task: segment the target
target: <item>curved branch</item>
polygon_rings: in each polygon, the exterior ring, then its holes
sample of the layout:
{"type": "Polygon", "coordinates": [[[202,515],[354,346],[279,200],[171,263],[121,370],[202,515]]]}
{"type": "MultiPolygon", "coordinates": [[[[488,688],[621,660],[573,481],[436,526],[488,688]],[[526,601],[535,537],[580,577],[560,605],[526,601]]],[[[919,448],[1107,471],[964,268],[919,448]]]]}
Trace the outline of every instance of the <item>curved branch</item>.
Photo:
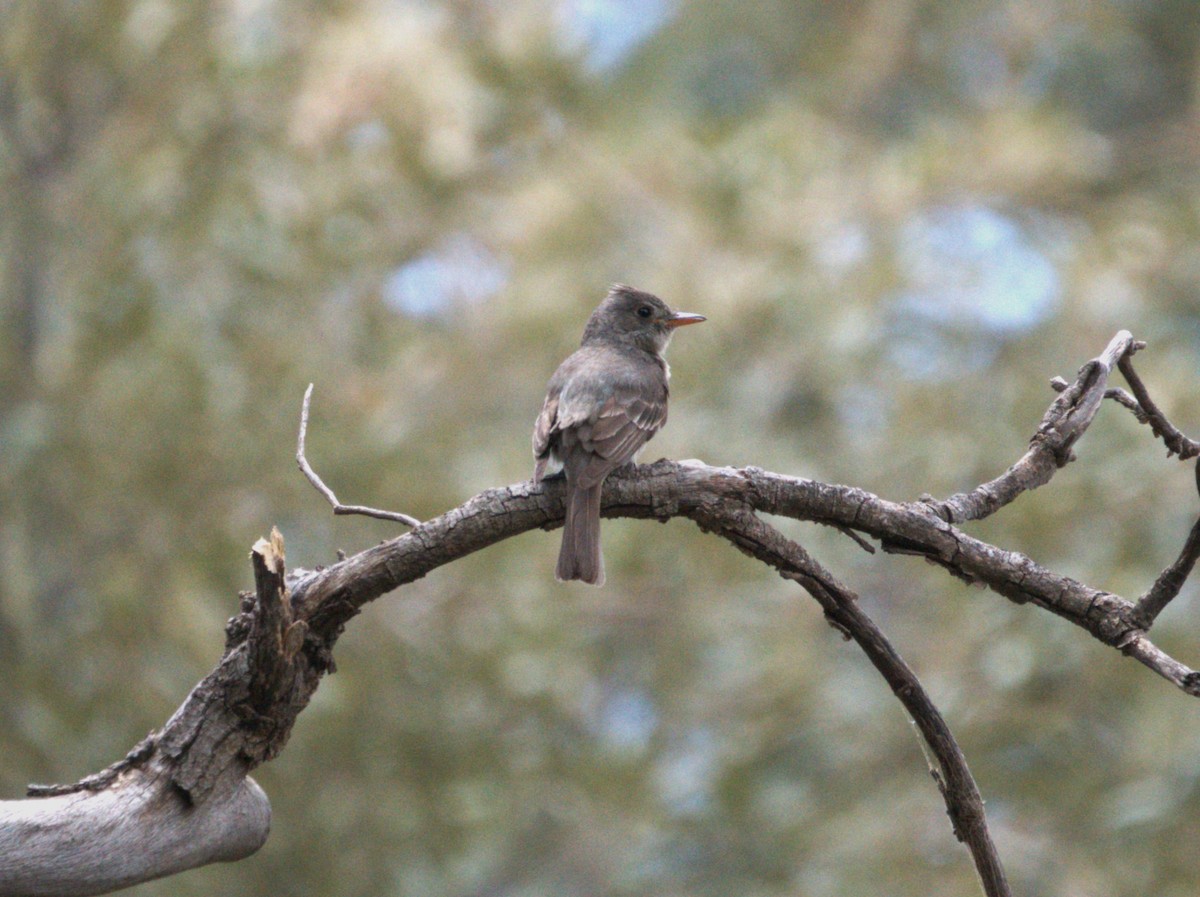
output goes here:
{"type": "MultiPolygon", "coordinates": [[[[1019,552],[1006,551],[972,537],[931,513],[922,503],[894,503],[857,488],[786,476],[753,467],[739,469],[660,461],[610,475],[604,487],[602,502],[604,516],[666,519],[682,516],[698,520],[714,502],[732,501],[762,512],[854,530],[879,540],[887,551],[922,555],[967,581],[982,583],[1016,603],[1033,603],[1074,623],[1104,643],[1119,649],[1144,630],[1132,615],[1134,605],[1119,596],[1089,586],[1045,568],[1019,552]]],[[[344,624],[368,602],[458,558],[530,529],[558,527],[563,515],[563,484],[551,481],[539,487],[527,482],[487,491],[399,537],[366,550],[318,572],[304,574],[292,586],[298,614],[320,630],[344,624]]],[[[1193,694],[1200,694],[1192,685],[1182,686],[1176,671],[1151,666],[1159,674],[1193,694]]]]}
{"type": "MultiPolygon", "coordinates": [[[[368,602],[465,555],[527,530],[560,526],[565,506],[562,482],[524,483],[488,490],[405,534],[320,570],[286,572],[281,537],[258,541],[251,554],[257,592],[242,595],[241,612],[227,624],[226,651],[215,669],[198,684],[160,732],[153,733],[119,763],[72,786],[31,786],[29,800],[0,802],[0,894],[95,894],[208,862],[247,856],[265,841],[270,817],[268,798],[247,774],[279,753],[324,674],[333,668],[332,650],[346,623],[368,602]]],[[[939,759],[939,780],[958,835],[969,844],[989,893],[1003,894],[1003,875],[986,834],[978,790],[957,757],[950,734],[907,667],[845,589],[802,551],[755,517],[756,511],[821,523],[878,540],[886,551],[921,555],[966,581],[980,582],[1013,601],[1037,605],[1075,623],[1096,638],[1137,660],[1190,695],[1200,695],[1200,675],[1159,650],[1146,636],[1147,616],[1131,603],[965,534],[945,518],[985,511],[1038,482],[1012,470],[993,492],[981,487],[961,502],[897,504],[856,488],[785,476],[750,467],[737,469],[663,461],[613,474],[605,481],[602,500],[604,515],[660,519],[686,517],[722,535],[803,585],[822,604],[830,621],[856,639],[909,709],[939,759]]],[[[1123,330],[1051,408],[1026,458],[1035,475],[1047,463],[1064,464],[1107,391],[1104,383],[1114,363],[1139,346],[1123,330]]],[[[1167,586],[1150,590],[1158,602],[1188,573],[1196,548],[1190,539],[1167,586]]]]}
{"type": "MultiPolygon", "coordinates": [[[[277,533],[256,545],[253,554],[257,595],[243,597],[243,613],[230,622],[227,652],[215,671],[199,684],[162,731],[123,763],[123,775],[153,775],[180,806],[200,805],[220,819],[225,797],[250,781],[244,775],[282,750],[295,718],[315,692],[320,676],[331,667],[331,650],[347,621],[366,603],[453,560],[530,529],[559,526],[563,513],[562,483],[523,483],[488,491],[401,536],[319,571],[297,571],[285,581],[282,542],[277,533]]],[[[882,501],[859,490],[784,477],[756,469],[738,470],[662,461],[609,477],[604,489],[605,515],[651,518],[688,517],[769,563],[811,591],[832,621],[857,640],[913,715],[939,762],[938,779],[958,835],[968,844],[991,894],[1004,895],[1002,872],[984,825],[981,798],[947,727],[911,672],[846,590],[801,550],[748,512],[752,507],[878,535],[889,531],[872,523],[867,508],[882,501]]],[[[918,522],[929,539],[951,528],[945,523],[897,505],[882,509],[893,525],[907,520],[891,534],[916,544],[910,525],[918,522]]],[[[112,779],[101,775],[78,785],[37,789],[35,793],[104,794],[112,779]]],[[[169,832],[181,831],[169,813],[143,813],[144,824],[169,832]]],[[[26,814],[71,812],[43,800],[24,802],[26,814]]],[[[191,835],[199,856],[215,856],[212,843],[191,835]]],[[[170,867],[146,864],[155,875],[187,868],[177,856],[170,867]]],[[[105,880],[109,885],[125,880],[127,871],[110,869],[105,880]]],[[[7,893],[4,869],[0,866],[0,892],[7,893]]],[[[91,824],[93,817],[84,813],[74,824],[91,824]]],[[[100,893],[94,889],[68,893],[100,893]]]]}
{"type": "MultiPolygon", "coordinates": [[[[564,510],[563,484],[525,482],[482,493],[405,534],[318,571],[296,570],[284,577],[281,540],[261,541],[252,553],[258,594],[242,596],[242,612],[228,623],[226,654],[149,744],[121,763],[121,771],[64,788],[35,790],[33,794],[84,795],[75,802],[57,803],[52,796],[0,804],[0,820],[25,820],[11,836],[31,849],[43,843],[29,833],[97,822],[88,804],[110,810],[121,805],[94,803],[84,799],[131,782],[152,782],[156,797],[136,820],[144,835],[162,828],[162,837],[145,841],[147,851],[177,852],[139,859],[139,874],[162,875],[229,854],[226,839],[252,821],[258,839],[264,838],[268,814],[265,796],[248,782],[247,773],[282,750],[294,722],[332,666],[332,649],[345,624],[368,602],[459,558],[519,533],[560,526],[564,510]],[[187,805],[226,823],[186,834],[180,826],[187,805]]],[[[664,461],[610,475],[603,488],[604,515],[661,519],[683,516],[709,527],[723,509],[744,508],[842,527],[879,539],[886,549],[919,553],[967,579],[980,581],[1014,601],[1034,603],[1078,624],[1099,639],[1133,657],[1190,694],[1200,694],[1200,676],[1154,647],[1131,617],[1131,603],[1048,570],[1016,552],[1008,552],[969,537],[922,506],[892,503],[859,489],[784,476],[755,468],[735,469],[664,461]]],[[[58,893],[101,893],[97,880],[116,888],[131,875],[119,849],[109,864],[92,864],[90,877],[58,893]]],[[[0,893],[22,893],[15,883],[30,880],[30,853],[23,862],[0,863],[0,893]]],[[[64,863],[61,854],[39,854],[44,870],[64,863]]],[[[236,843],[248,853],[261,841],[239,834],[236,843]]],[[[958,787],[945,767],[942,772],[953,794],[958,787]]],[[[955,822],[960,833],[971,827],[955,822]]]]}
{"type": "Polygon", "coordinates": [[[941,714],[915,674],[860,605],[857,596],[820,565],[800,545],[788,539],[747,509],[728,504],[713,507],[696,520],[704,528],[719,534],[747,554],[775,568],[781,576],[799,583],[821,606],[832,625],[856,641],[907,710],[939,765],[929,769],[944,799],[956,837],[968,847],[987,897],[1007,897],[1010,893],[1003,867],[987,826],[983,798],[967,764],[965,756],[941,714]]]}

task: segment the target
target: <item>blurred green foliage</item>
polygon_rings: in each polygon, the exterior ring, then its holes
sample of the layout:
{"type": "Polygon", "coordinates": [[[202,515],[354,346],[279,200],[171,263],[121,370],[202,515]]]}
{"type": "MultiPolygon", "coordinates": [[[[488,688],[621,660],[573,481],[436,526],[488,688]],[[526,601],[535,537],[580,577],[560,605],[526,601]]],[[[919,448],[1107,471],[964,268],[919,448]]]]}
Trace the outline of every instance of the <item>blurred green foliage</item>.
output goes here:
{"type": "MultiPolygon", "coordinates": [[[[1200,279],[1200,6],[1192,0],[866,0],[741,3],[513,0],[172,3],[165,0],[0,0],[0,662],[0,781],[11,798],[29,781],[71,781],[112,761],[164,720],[220,656],[223,624],[249,580],[248,546],[278,523],[293,564],[312,566],[397,534],[394,525],[333,517],[292,463],[301,393],[316,382],[309,457],[341,498],[432,517],[483,488],[529,477],[529,432],[547,380],[610,281],[630,282],[711,319],[675,340],[672,421],[643,457],[690,457],[851,483],[897,499],[969,489],[1018,458],[1052,395],[1047,379],[1072,373],[1122,327],[1151,343],[1137,361],[1156,398],[1181,426],[1199,431],[1200,279]]],[[[804,594],[686,524],[606,521],[609,585],[598,592],[553,582],[556,534],[529,534],[466,559],[370,606],[339,643],[338,661],[281,758],[256,773],[275,804],[274,834],[257,857],[135,888],[136,895],[966,895],[976,889],[906,717],[864,659],[829,630],[804,594]]],[[[1200,890],[1200,724],[1189,699],[1059,619],[962,586],[914,559],[866,556],[835,533],[782,522],[857,591],[934,693],[972,760],[1017,894],[1190,897],[1200,890]]],[[[1191,475],[1116,406],[1106,408],[1055,481],[970,531],[1132,599],[1174,555],[1197,509],[1191,475]]],[[[1196,665],[1196,590],[1189,586],[1154,630],[1164,647],[1196,665]]]]}

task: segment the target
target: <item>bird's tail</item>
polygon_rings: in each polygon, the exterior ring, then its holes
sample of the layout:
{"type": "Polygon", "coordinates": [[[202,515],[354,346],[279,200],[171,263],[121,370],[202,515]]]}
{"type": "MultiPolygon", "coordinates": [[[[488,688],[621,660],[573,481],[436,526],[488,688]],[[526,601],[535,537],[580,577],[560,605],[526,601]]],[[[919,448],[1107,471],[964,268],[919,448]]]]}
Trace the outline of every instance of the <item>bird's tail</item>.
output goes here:
{"type": "Polygon", "coordinates": [[[600,541],[600,504],[602,484],[598,483],[590,488],[569,488],[562,540],[556,571],[556,578],[561,581],[578,580],[598,586],[604,583],[605,578],[600,541]]]}

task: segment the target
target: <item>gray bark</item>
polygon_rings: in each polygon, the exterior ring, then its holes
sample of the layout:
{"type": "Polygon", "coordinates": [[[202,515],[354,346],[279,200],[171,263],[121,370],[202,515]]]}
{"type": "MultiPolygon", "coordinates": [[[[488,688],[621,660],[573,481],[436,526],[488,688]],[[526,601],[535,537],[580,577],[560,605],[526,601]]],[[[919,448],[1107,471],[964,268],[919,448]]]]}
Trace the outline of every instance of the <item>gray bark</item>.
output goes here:
{"type": "Polygon", "coordinates": [[[270,806],[266,795],[252,779],[244,777],[235,789],[221,797],[195,806],[171,781],[169,773],[153,768],[127,770],[101,791],[86,790],[21,801],[0,801],[0,893],[9,897],[72,897],[100,894],[214,862],[239,860],[256,852],[266,840],[270,822],[270,806]]]}

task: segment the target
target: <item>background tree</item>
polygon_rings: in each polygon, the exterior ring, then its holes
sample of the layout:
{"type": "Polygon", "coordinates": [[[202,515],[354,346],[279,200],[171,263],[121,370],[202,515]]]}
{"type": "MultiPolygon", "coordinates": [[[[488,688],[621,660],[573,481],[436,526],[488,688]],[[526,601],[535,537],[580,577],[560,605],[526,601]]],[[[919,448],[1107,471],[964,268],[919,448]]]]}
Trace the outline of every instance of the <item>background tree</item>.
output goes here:
{"type": "MultiPolygon", "coordinates": [[[[248,580],[244,549],[273,521],[287,534],[291,562],[312,565],[396,533],[388,524],[331,518],[291,464],[297,398],[309,380],[320,384],[309,453],[341,497],[432,516],[484,488],[529,476],[528,433],[548,376],[609,281],[630,281],[711,318],[675,356],[672,420],[649,454],[761,467],[860,486],[896,500],[967,489],[1009,465],[1047,404],[1046,378],[1090,357],[1121,327],[1152,343],[1140,369],[1171,418],[1194,433],[1200,422],[1187,400],[1197,347],[1196,5],[1190,2],[1002,3],[278,3],[13,3],[0,6],[0,559],[0,653],[9,685],[0,696],[0,780],[9,798],[31,781],[67,781],[107,764],[162,721],[220,654],[223,623],[248,580]]],[[[274,836],[255,859],[141,887],[134,894],[283,893],[870,893],[971,893],[973,874],[949,832],[910,728],[861,656],[837,643],[797,590],[683,525],[616,521],[605,526],[610,585],[594,595],[553,583],[554,536],[510,540],[373,605],[339,645],[339,673],[324,683],[282,758],[258,773],[275,804],[274,836]]],[[[930,687],[972,759],[1015,890],[1037,894],[1195,894],[1196,725],[1178,693],[1045,615],[950,585],[920,562],[877,564],[833,533],[794,524],[783,529],[834,560],[930,687]]],[[[1171,558],[1195,513],[1190,471],[1152,456],[1129,415],[1105,414],[1054,483],[970,531],[1121,594],[1138,595],[1171,558]]],[[[1154,629],[1162,646],[1188,661],[1196,591],[1189,586],[1154,629]]]]}

